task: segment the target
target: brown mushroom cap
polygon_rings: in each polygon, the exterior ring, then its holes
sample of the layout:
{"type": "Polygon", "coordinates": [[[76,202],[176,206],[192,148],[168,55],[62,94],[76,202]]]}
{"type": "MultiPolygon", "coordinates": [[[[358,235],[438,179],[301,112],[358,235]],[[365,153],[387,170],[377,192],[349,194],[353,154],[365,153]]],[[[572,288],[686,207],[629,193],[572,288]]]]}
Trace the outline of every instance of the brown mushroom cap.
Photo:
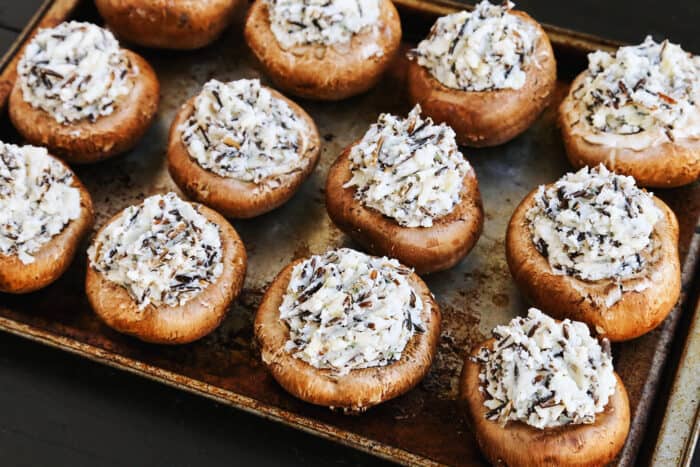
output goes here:
{"type": "Polygon", "coordinates": [[[568,94],[560,105],[559,112],[559,120],[567,156],[573,167],[594,166],[603,163],[609,170],[622,174],[633,176],[639,185],[648,187],[669,188],[688,184],[700,178],[700,139],[683,138],[655,144],[640,150],[624,147],[613,147],[601,144],[595,144],[585,140],[585,134],[589,132],[574,131],[574,124],[582,118],[574,108],[575,99],[572,93],[584,79],[586,72],[582,72],[573,83],[568,94]]]}
{"type": "Polygon", "coordinates": [[[370,407],[403,394],[412,388],[427,374],[436,351],[440,333],[440,310],[431,293],[423,281],[413,273],[407,279],[418,294],[423,304],[422,318],[426,331],[414,334],[406,345],[399,360],[386,366],[352,370],[348,374],[340,376],[329,370],[316,368],[285,351],[285,344],[289,337],[289,331],[286,325],[280,318],[279,310],[288,286],[294,266],[304,260],[300,259],[286,266],[273,281],[265,294],[256,314],[254,328],[256,338],[260,346],[262,360],[272,375],[283,388],[300,399],[314,404],[353,411],[363,411],[370,407]]]}
{"type": "MultiPolygon", "coordinates": [[[[24,264],[17,255],[7,256],[0,254],[0,292],[19,294],[32,292],[45,287],[59,278],[66,270],[71,263],[80,244],[92,227],[94,220],[93,204],[89,193],[74,173],[72,186],[78,189],[80,193],[80,214],[78,218],[70,221],[61,232],[53,237],[34,254],[34,263],[24,264]]],[[[69,172],[73,173],[64,162],[54,158],[66,168],[69,172]]]]}
{"type": "Polygon", "coordinates": [[[314,121],[302,108],[273,89],[267,88],[273,96],[286,102],[296,115],[305,122],[310,131],[305,136],[309,140],[304,153],[300,155],[306,163],[299,170],[281,177],[281,186],[272,187],[264,184],[260,185],[222,176],[201,167],[197,161],[191,157],[182,139],[181,125],[191,116],[196,96],[187,101],[178,113],[170,128],[168,154],[168,168],[171,176],[175,182],[190,198],[209,206],[230,218],[247,218],[254,217],[274,209],[288,201],[313,171],[318,161],[320,152],[320,138],[314,121]]]}
{"type": "MultiPolygon", "coordinates": [[[[596,466],[605,465],[614,459],[623,446],[629,431],[630,421],[630,411],[627,393],[620,377],[616,373],[617,386],[604,411],[597,414],[593,424],[570,425],[561,427],[538,429],[518,421],[509,421],[504,428],[497,422],[486,419],[488,410],[484,404],[484,398],[479,382],[480,365],[467,357],[461,377],[460,386],[460,397],[466,400],[470,417],[481,451],[489,461],[495,465],[507,465],[511,467],[526,466],[596,466]]],[[[494,340],[490,339],[478,346],[471,352],[471,356],[476,356],[483,347],[492,346],[494,340]]]]}
{"type": "Polygon", "coordinates": [[[99,12],[112,31],[120,38],[139,45],[158,48],[187,50],[203,47],[214,41],[230,23],[236,12],[243,5],[239,0],[94,0],[99,12]]]}
{"type": "Polygon", "coordinates": [[[355,187],[342,187],[351,177],[350,152],[354,144],[344,151],[330,168],[326,188],[326,204],[329,216],[340,229],[374,253],[389,256],[397,259],[402,263],[413,268],[420,274],[448,269],[461,260],[473,247],[481,234],[483,226],[483,211],[477,179],[472,169],[465,175],[460,200],[451,213],[436,219],[431,227],[403,227],[394,220],[371,208],[365,206],[354,198],[355,187]]]}
{"type": "MultiPolygon", "coordinates": [[[[239,294],[243,284],[246,268],[246,253],[243,244],[234,228],[218,213],[202,205],[197,205],[199,213],[218,226],[221,238],[223,271],[219,277],[205,289],[180,306],[159,306],[149,305],[141,311],[124,287],[107,279],[103,274],[91,267],[88,260],[86,280],[86,293],[92,308],[101,320],[114,329],[147,342],[162,344],[180,344],[192,342],[203,337],[213,331],[225,317],[231,303],[239,294]]],[[[100,231],[97,235],[110,223],[116,220],[121,213],[117,213],[100,231]]]]}
{"type": "Polygon", "coordinates": [[[512,10],[512,14],[533,25],[539,33],[533,54],[533,60],[525,67],[526,81],[521,89],[502,89],[490,91],[466,91],[450,88],[442,84],[425,68],[421,66],[414,60],[410,61],[408,69],[408,90],[411,102],[420,104],[425,114],[431,116],[436,122],[444,122],[454,128],[459,144],[476,147],[495,146],[511,140],[531,126],[541,113],[550,103],[556,84],[556,63],[549,39],[539,24],[526,13],[512,10]]]}
{"type": "Polygon", "coordinates": [[[246,42],[266,73],[278,88],[304,98],[324,100],[338,100],[362,93],[373,87],[387,68],[399,49],[401,37],[401,26],[399,16],[391,0],[380,0],[379,32],[368,31],[357,34],[352,39],[348,50],[341,51],[331,46],[310,45],[298,46],[291,50],[282,49],[270,27],[270,22],[267,5],[263,1],[257,0],[252,5],[247,16],[244,32],[246,42]],[[368,58],[363,55],[363,49],[369,46],[378,46],[383,53],[368,58]]]}
{"type": "MultiPolygon", "coordinates": [[[[659,251],[659,258],[646,266],[645,271],[653,283],[643,291],[626,291],[614,305],[605,308],[603,298],[610,288],[617,286],[608,280],[584,281],[572,276],[554,274],[547,260],[534,246],[526,214],[534,204],[535,189],[517,207],[510,221],[506,236],[506,254],[509,268],[519,288],[529,301],[546,313],[560,319],[568,318],[587,323],[600,334],[613,341],[629,340],[646,333],[658,326],[670,312],[680,296],[680,265],[678,249],[678,223],[673,211],[662,201],[654,196],[654,202],[663,214],[653,231],[653,237],[659,251]]],[[[631,286],[640,279],[632,278],[623,281],[623,285],[631,286]]]]}
{"type": "Polygon", "coordinates": [[[127,151],[137,143],[149,127],[156,113],[159,100],[159,84],[154,71],[142,57],[128,50],[123,50],[133,66],[129,74],[134,85],[131,91],[118,102],[113,113],[109,115],[98,117],[95,122],[84,120],[66,124],[58,123],[51,114],[26,102],[18,79],[11,92],[9,104],[9,114],[13,124],[26,140],[32,144],[46,147],[53,153],[72,164],[93,163],[127,151]]]}

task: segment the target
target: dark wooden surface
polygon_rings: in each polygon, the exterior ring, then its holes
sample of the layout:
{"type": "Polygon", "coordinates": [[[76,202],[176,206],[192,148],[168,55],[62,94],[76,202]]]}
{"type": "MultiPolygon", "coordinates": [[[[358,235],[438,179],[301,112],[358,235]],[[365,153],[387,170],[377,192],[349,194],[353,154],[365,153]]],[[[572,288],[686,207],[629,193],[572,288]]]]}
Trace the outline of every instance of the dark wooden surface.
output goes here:
{"type": "MultiPolygon", "coordinates": [[[[382,461],[239,411],[132,376],[10,335],[0,333],[0,464],[12,466],[65,465],[77,466],[190,465],[383,465],[382,461]]],[[[553,0],[522,0],[517,5],[528,10],[538,20],[628,42],[639,42],[647,33],[659,38],[667,36],[695,52],[700,52],[700,37],[695,31],[700,19],[700,7],[696,0],[678,0],[671,2],[648,0],[583,0],[576,2],[553,0]]],[[[41,0],[0,0],[0,51],[4,52],[39,5],[41,0]]]]}
{"type": "Polygon", "coordinates": [[[573,1],[551,0],[513,0],[518,8],[524,9],[539,21],[629,43],[640,43],[648,33],[658,40],[668,38],[674,42],[681,43],[685,49],[700,54],[700,37],[697,33],[697,25],[700,18],[700,3],[696,0],[585,0],[573,1]]]}

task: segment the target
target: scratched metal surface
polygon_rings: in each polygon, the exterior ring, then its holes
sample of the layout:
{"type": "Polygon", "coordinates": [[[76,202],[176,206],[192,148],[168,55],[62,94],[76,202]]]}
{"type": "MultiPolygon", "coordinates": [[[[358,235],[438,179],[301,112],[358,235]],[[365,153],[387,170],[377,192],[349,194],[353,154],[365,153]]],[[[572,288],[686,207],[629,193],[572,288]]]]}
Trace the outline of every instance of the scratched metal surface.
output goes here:
{"type": "MultiPolygon", "coordinates": [[[[464,154],[474,166],[480,183],[486,216],[484,232],[471,254],[452,270],[431,276],[426,280],[439,301],[443,314],[443,329],[438,354],[428,377],[410,393],[357,416],[345,416],[295,400],[281,389],[262,367],[252,337],[252,317],[265,289],[277,272],[291,260],[338,246],[356,246],[332,224],[325,211],[323,187],[328,167],[343,148],[363,134],[380,112],[406,113],[410,109],[402,90],[404,63],[399,62],[376,89],[365,95],[337,103],[299,102],[316,120],[322,139],[322,155],[318,168],[291,201],[272,213],[248,221],[233,221],[246,246],[250,262],[244,290],[220,328],[197,343],[174,347],[147,345],[114,332],[96,320],[83,293],[85,254],[80,255],[63,278],[43,291],[20,297],[0,295],[0,328],[227,403],[403,463],[467,465],[483,465],[461,403],[456,400],[458,377],[465,353],[494,327],[527,310],[512,281],[505,262],[504,243],[505,227],[517,203],[538,184],[553,181],[569,169],[554,121],[554,105],[524,135],[501,147],[480,150],[464,149],[464,154]]],[[[117,211],[154,193],[176,190],[165,169],[164,155],[169,125],[178,107],[210,78],[224,80],[261,77],[243,43],[239,27],[232,28],[218,43],[202,51],[186,53],[141,51],[157,71],[162,87],[162,100],[157,120],[138,147],[126,156],[91,167],[78,167],[77,172],[90,191],[98,214],[96,229],[117,211]]],[[[614,347],[615,365],[628,388],[635,424],[619,464],[631,465],[644,432],[644,419],[651,406],[659,372],[679,311],[661,327],[643,338],[614,347]]],[[[686,286],[691,282],[698,234],[694,234],[700,211],[700,183],[659,193],[679,215],[686,286]]],[[[566,83],[560,83],[558,98],[564,94],[566,83]]],[[[569,76],[578,70],[563,69],[569,76]]]]}

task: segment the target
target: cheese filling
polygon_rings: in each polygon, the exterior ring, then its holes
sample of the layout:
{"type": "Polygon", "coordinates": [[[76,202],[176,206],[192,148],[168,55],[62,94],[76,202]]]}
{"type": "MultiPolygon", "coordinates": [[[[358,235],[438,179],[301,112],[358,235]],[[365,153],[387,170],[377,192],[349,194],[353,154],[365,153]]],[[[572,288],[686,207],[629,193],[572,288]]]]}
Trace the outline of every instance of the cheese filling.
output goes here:
{"type": "Polygon", "coordinates": [[[88,251],[90,265],[108,280],[124,287],[141,310],[148,306],[174,306],[183,305],[195,297],[218,278],[223,271],[221,238],[218,226],[205,218],[193,204],[183,201],[172,192],[165,195],[155,195],[145,199],[142,204],[128,207],[99,233],[88,251]]]}
{"type": "Polygon", "coordinates": [[[270,91],[261,86],[259,80],[241,80],[225,83],[215,80],[209,81],[195,100],[193,114],[182,127],[182,139],[191,157],[203,168],[220,176],[258,184],[264,181],[273,185],[279,184],[279,177],[302,169],[304,162],[303,155],[307,151],[309,127],[284,101],[273,96],[270,91]]]}
{"type": "Polygon", "coordinates": [[[80,190],[73,186],[74,179],[71,172],[59,162],[50,157],[44,148],[29,146],[17,146],[0,142],[0,254],[7,256],[16,255],[23,264],[30,264],[35,261],[34,254],[54,237],[63,231],[67,224],[80,217],[80,190]]]}
{"type": "MultiPolygon", "coordinates": [[[[697,78],[700,67],[700,59],[685,51],[678,45],[665,41],[657,44],[649,35],[641,45],[620,47],[615,54],[599,51],[589,54],[589,65],[583,80],[572,93],[588,126],[595,132],[622,135],[631,135],[658,128],[662,130],[668,140],[673,141],[689,123],[697,122],[696,99],[700,90],[700,82],[697,78]]],[[[692,130],[696,134],[700,133],[697,123],[692,130]]]]}
{"type": "Polygon", "coordinates": [[[487,419],[497,421],[504,426],[510,421],[520,421],[540,429],[570,425],[595,423],[596,414],[604,410],[616,387],[609,342],[604,340],[600,343],[589,334],[588,328],[584,323],[567,320],[557,322],[537,309],[531,307],[526,318],[515,318],[508,325],[495,327],[492,335],[496,341],[491,349],[483,348],[475,360],[482,365],[479,377],[481,385],[480,389],[485,398],[484,404],[489,410],[486,414],[487,419]]]}
{"type": "Polygon", "coordinates": [[[271,29],[281,47],[287,49],[302,45],[320,45],[325,46],[349,43],[354,35],[377,27],[379,21],[380,11],[379,0],[263,0],[267,2],[271,29]]]}
{"type": "Polygon", "coordinates": [[[373,257],[350,249],[338,249],[314,256],[295,266],[280,309],[280,317],[289,328],[289,337],[284,350],[317,368],[329,369],[342,375],[356,369],[388,365],[400,359],[403,351],[414,333],[424,331],[421,316],[423,305],[419,295],[410,284],[408,277],[411,271],[393,259],[373,257]]]}
{"type": "Polygon", "coordinates": [[[353,147],[350,154],[352,177],[343,187],[355,187],[355,198],[365,205],[397,221],[400,225],[408,227],[431,227],[435,219],[446,215],[453,211],[460,199],[464,177],[473,170],[459,151],[453,130],[445,124],[436,125],[430,118],[422,119],[420,106],[416,105],[405,119],[388,114],[381,114],[376,124],[372,125],[360,142],[353,147]]]}
{"type": "Polygon", "coordinates": [[[535,204],[527,213],[532,240],[539,252],[547,258],[554,273],[568,275],[591,281],[606,279],[622,280],[640,272],[645,266],[653,248],[652,234],[656,223],[661,219],[662,214],[655,204],[651,194],[638,188],[633,178],[612,173],[601,165],[592,169],[585,167],[575,173],[566,174],[551,187],[540,186],[535,198],[535,204]]]}
{"type": "Polygon", "coordinates": [[[410,57],[432,74],[434,78],[447,87],[467,91],[488,91],[502,89],[521,89],[526,81],[525,69],[532,60],[538,33],[535,27],[509,11],[515,5],[509,1],[503,5],[494,5],[485,0],[475,6],[472,12],[462,11],[439,18],[432,28],[427,38],[420,42],[417,48],[410,52],[410,57]]]}
{"type": "Polygon", "coordinates": [[[111,32],[89,23],[70,21],[49,29],[42,29],[28,45],[18,65],[18,76],[25,101],[34,107],[49,112],[58,123],[69,123],[85,119],[91,122],[113,113],[120,99],[127,95],[133,87],[128,75],[132,65],[122,51],[111,32]]]}

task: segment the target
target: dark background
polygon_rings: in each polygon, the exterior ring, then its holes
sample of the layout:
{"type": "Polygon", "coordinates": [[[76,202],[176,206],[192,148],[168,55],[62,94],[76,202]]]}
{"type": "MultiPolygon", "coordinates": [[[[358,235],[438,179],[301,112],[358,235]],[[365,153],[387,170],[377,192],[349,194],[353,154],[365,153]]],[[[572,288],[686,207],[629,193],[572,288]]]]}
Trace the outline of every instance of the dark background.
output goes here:
{"type": "MultiPolygon", "coordinates": [[[[221,405],[0,332],[0,464],[15,466],[62,465],[95,466],[167,465],[171,466],[216,465],[384,465],[381,460],[221,405]]],[[[693,0],[660,1],[654,0],[521,0],[516,4],[540,21],[626,42],[640,42],[647,33],[658,39],[667,37],[695,53],[700,53],[700,35],[697,30],[700,19],[700,2],[693,0]]],[[[43,0],[0,0],[0,53],[6,50],[43,0]]]]}

